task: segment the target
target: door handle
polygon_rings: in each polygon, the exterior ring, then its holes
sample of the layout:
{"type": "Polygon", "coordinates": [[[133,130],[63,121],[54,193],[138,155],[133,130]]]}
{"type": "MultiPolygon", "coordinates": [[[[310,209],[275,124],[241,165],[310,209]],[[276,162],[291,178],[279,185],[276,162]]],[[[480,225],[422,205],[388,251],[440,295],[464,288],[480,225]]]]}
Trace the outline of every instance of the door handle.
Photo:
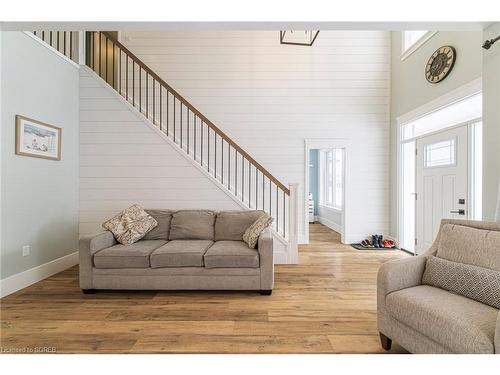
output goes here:
{"type": "Polygon", "coordinates": [[[450,213],[453,213],[461,215],[465,215],[465,210],[463,209],[460,209],[456,210],[451,210],[450,213]]]}

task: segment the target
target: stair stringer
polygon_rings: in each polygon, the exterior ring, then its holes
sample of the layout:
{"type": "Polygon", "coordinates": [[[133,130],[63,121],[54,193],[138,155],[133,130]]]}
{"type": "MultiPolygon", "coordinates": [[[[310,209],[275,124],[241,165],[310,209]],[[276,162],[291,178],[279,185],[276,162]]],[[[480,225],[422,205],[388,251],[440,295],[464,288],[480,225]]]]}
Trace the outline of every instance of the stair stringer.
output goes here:
{"type": "MultiPolygon", "coordinates": [[[[180,148],[178,144],[173,141],[165,132],[161,130],[142,114],[140,111],[124,98],[113,88],[89,67],[82,65],[81,71],[93,78],[100,87],[104,89],[123,104],[138,120],[149,128],[174,150],[207,178],[213,184],[228,197],[243,209],[249,210],[250,208],[233,194],[210,173],[201,165],[190,156],[185,150],[180,148]]],[[[274,229],[270,229],[273,238],[274,254],[274,260],[275,264],[289,264],[293,262],[291,255],[290,243],[274,230],[274,229]]]]}

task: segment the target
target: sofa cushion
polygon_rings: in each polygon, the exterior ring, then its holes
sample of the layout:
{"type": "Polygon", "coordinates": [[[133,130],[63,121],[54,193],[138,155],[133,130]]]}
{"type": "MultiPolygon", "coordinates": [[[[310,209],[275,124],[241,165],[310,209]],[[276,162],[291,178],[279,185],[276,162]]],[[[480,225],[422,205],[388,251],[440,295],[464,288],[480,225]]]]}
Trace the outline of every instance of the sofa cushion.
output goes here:
{"type": "Polygon", "coordinates": [[[215,224],[215,241],[227,240],[238,241],[242,241],[244,232],[265,212],[260,210],[246,210],[244,211],[222,211],[217,213],[215,224]]]}
{"type": "Polygon", "coordinates": [[[132,244],[142,238],[158,224],[155,219],[148,214],[138,205],[134,205],[124,210],[111,219],[102,224],[104,228],[112,232],[118,242],[122,244],[132,244]]]}
{"type": "Polygon", "coordinates": [[[256,221],[249,226],[246,230],[243,235],[243,242],[247,243],[248,247],[252,249],[256,248],[260,234],[269,226],[271,225],[273,218],[266,213],[262,213],[256,221]]]}
{"type": "Polygon", "coordinates": [[[455,262],[475,265],[481,267],[488,268],[493,270],[500,271],[500,232],[478,229],[460,225],[450,224],[444,224],[441,230],[436,256],[455,262]]]}
{"type": "Polygon", "coordinates": [[[125,245],[120,244],[101,250],[94,254],[94,266],[97,268],[150,268],[150,254],[156,249],[164,245],[168,241],[162,240],[142,240],[133,244],[125,245]]]}
{"type": "Polygon", "coordinates": [[[148,209],[144,210],[155,219],[158,223],[158,225],[146,234],[143,238],[145,240],[154,240],[159,239],[164,240],[168,240],[169,236],[170,229],[170,225],[172,217],[173,212],[170,210],[164,210],[148,209]]]}
{"type": "Polygon", "coordinates": [[[499,312],[497,309],[475,301],[432,286],[422,285],[415,287],[409,288],[390,293],[386,298],[386,308],[390,315],[400,322],[412,328],[445,347],[452,352],[459,353],[494,353],[494,335],[497,316],[499,312]]]}
{"type": "Polygon", "coordinates": [[[204,265],[203,256],[207,250],[214,242],[210,240],[173,240],[155,250],[150,256],[151,268],[174,267],[203,267],[204,265]]]}
{"type": "Polygon", "coordinates": [[[259,254],[257,250],[248,248],[247,244],[242,241],[217,241],[208,249],[204,256],[205,268],[237,267],[246,268],[252,268],[259,267],[259,254]]]}
{"type": "Polygon", "coordinates": [[[182,210],[174,213],[172,217],[169,236],[170,240],[192,239],[205,240],[214,240],[214,232],[215,214],[213,211],[205,210],[182,210]]]}
{"type": "Polygon", "coordinates": [[[422,284],[438,287],[491,306],[500,310],[500,272],[489,269],[468,264],[453,262],[433,256],[429,256],[426,262],[426,266],[422,279],[422,284]]]}

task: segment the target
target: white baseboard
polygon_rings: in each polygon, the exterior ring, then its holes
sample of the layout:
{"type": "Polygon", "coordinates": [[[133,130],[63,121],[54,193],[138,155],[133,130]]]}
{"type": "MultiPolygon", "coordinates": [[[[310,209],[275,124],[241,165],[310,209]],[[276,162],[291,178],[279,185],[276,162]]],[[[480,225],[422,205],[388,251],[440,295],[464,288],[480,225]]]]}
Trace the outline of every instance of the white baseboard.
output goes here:
{"type": "Polygon", "coordinates": [[[298,242],[297,240],[298,245],[302,245],[307,244],[310,242],[306,241],[306,237],[303,235],[302,235],[298,237],[298,242]]]}
{"type": "Polygon", "coordinates": [[[79,263],[78,251],[72,253],[28,270],[8,277],[0,281],[0,298],[2,298],[17,291],[22,289],[73,266],[79,263]]]}
{"type": "Polygon", "coordinates": [[[342,231],[342,227],[338,224],[330,220],[326,219],[322,217],[318,217],[318,221],[322,224],[333,230],[338,233],[341,233],[342,231]]]}
{"type": "Polygon", "coordinates": [[[273,254],[274,258],[274,264],[290,264],[290,262],[288,260],[287,254],[283,252],[276,252],[273,254]]]}

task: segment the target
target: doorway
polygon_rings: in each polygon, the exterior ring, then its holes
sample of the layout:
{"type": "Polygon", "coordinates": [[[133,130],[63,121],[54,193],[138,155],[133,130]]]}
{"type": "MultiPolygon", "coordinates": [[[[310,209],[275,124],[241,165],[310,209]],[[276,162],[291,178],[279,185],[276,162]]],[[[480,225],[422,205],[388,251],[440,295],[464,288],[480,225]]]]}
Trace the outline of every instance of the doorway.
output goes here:
{"type": "Polygon", "coordinates": [[[340,234],[341,241],[345,244],[348,228],[348,217],[347,212],[349,195],[348,190],[348,157],[349,141],[341,139],[333,139],[329,140],[306,140],[305,185],[305,213],[304,222],[306,230],[305,242],[309,243],[309,225],[315,223],[321,224],[340,234]]]}
{"type": "Polygon", "coordinates": [[[417,116],[411,121],[407,121],[400,126],[400,144],[398,160],[400,164],[399,185],[399,203],[400,207],[399,230],[400,247],[415,254],[421,254],[431,246],[436,237],[442,218],[481,220],[482,194],[482,94],[478,92],[424,114],[417,116]]]}

